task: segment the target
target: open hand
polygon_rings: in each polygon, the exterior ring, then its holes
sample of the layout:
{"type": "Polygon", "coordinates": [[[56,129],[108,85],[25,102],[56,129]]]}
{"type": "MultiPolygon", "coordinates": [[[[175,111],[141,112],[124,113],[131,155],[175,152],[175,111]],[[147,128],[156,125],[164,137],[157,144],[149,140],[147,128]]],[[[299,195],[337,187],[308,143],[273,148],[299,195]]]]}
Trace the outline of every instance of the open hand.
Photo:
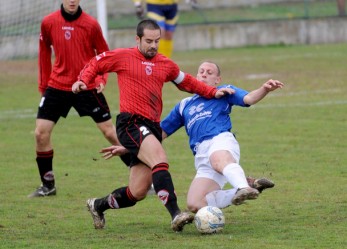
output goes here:
{"type": "Polygon", "coordinates": [[[284,86],[285,85],[281,82],[277,80],[269,79],[271,80],[269,80],[263,84],[263,86],[266,90],[268,92],[273,91],[279,88],[283,88],[284,86]]]}
{"type": "Polygon", "coordinates": [[[218,89],[215,95],[215,99],[216,97],[217,99],[222,97],[228,94],[234,94],[235,92],[235,90],[231,88],[222,88],[218,89]]]}
{"type": "Polygon", "coordinates": [[[112,145],[112,146],[105,148],[101,149],[100,153],[102,153],[102,157],[107,160],[108,159],[112,158],[114,156],[120,156],[125,154],[128,153],[128,150],[124,147],[120,145],[112,145]]]}

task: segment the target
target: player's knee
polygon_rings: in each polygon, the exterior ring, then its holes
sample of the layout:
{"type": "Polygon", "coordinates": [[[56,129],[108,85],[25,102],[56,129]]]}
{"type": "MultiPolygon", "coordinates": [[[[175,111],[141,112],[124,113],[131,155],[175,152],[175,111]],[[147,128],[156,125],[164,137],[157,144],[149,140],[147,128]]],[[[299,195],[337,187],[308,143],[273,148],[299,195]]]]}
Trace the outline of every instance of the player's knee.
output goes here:
{"type": "Polygon", "coordinates": [[[196,213],[199,209],[199,205],[196,204],[199,204],[195,202],[195,203],[188,200],[187,203],[187,207],[190,212],[196,213]]]}
{"type": "Polygon", "coordinates": [[[42,144],[48,142],[50,137],[50,133],[46,132],[36,128],[35,131],[35,135],[36,141],[38,144],[42,144]]]}
{"type": "Polygon", "coordinates": [[[141,201],[141,200],[145,199],[146,196],[148,191],[148,188],[138,188],[136,189],[131,191],[132,193],[132,194],[137,201],[141,201]]]}
{"type": "Polygon", "coordinates": [[[104,136],[111,144],[115,144],[117,143],[116,134],[116,130],[113,128],[110,128],[102,130],[102,132],[104,136]]]}

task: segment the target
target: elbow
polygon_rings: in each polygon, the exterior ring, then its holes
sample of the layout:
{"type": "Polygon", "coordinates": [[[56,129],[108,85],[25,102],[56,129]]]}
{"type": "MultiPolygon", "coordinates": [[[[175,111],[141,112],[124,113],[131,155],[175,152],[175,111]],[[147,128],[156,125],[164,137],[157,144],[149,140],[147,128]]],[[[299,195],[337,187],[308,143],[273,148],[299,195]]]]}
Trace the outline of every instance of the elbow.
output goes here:
{"type": "Polygon", "coordinates": [[[245,104],[250,106],[254,104],[254,100],[253,102],[251,98],[248,98],[250,97],[246,95],[243,100],[245,104]]]}

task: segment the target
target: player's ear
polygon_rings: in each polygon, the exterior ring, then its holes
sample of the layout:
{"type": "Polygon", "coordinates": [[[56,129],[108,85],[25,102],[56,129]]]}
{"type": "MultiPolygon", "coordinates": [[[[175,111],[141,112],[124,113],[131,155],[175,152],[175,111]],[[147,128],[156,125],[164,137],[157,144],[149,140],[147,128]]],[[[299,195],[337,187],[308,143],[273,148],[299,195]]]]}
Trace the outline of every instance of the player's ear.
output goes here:
{"type": "Polygon", "coordinates": [[[216,79],[216,84],[217,86],[220,82],[221,84],[222,79],[221,76],[218,76],[216,79]]]}
{"type": "Polygon", "coordinates": [[[136,35],[135,39],[137,44],[139,45],[141,40],[141,38],[140,37],[136,35]]]}

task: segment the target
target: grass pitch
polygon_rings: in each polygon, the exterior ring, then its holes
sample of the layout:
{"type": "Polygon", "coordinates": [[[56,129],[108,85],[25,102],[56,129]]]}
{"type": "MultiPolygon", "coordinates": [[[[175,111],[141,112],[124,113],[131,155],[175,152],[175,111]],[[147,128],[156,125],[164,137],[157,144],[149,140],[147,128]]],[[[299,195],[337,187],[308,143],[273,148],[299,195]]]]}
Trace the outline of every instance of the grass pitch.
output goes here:
{"type": "MultiPolygon", "coordinates": [[[[34,129],[36,109],[40,99],[37,89],[37,61],[12,61],[0,62],[0,135],[1,165],[0,184],[0,248],[213,248],[346,248],[347,206],[347,158],[346,154],[347,136],[347,75],[346,64],[347,44],[330,45],[256,47],[174,53],[174,58],[184,71],[195,74],[200,61],[207,59],[217,62],[222,68],[223,83],[232,83],[247,90],[254,90],[269,78],[279,79],[286,84],[284,89],[271,93],[267,98],[249,109],[236,107],[232,112],[233,128],[241,145],[241,163],[247,175],[268,177],[275,181],[276,187],[266,191],[256,200],[243,205],[224,209],[226,225],[222,233],[209,236],[200,235],[192,225],[186,227],[182,233],[173,233],[170,228],[170,217],[156,196],[150,196],[132,208],[106,211],[106,229],[99,231],[94,229],[91,218],[85,207],[86,198],[104,196],[117,187],[127,184],[128,171],[119,159],[103,161],[97,151],[108,144],[89,118],[79,118],[73,110],[66,119],[60,120],[53,133],[53,141],[55,153],[54,164],[58,195],[51,198],[28,199],[27,195],[39,185],[39,177],[35,159],[34,129]]],[[[181,208],[185,209],[185,199],[190,182],[194,174],[193,160],[185,134],[182,130],[164,142],[170,162],[170,168],[181,208]]],[[[189,95],[177,90],[169,82],[164,89],[164,115],[182,98],[189,95]]],[[[111,75],[105,92],[114,116],[118,113],[118,99],[115,76],[111,75]]]]}

